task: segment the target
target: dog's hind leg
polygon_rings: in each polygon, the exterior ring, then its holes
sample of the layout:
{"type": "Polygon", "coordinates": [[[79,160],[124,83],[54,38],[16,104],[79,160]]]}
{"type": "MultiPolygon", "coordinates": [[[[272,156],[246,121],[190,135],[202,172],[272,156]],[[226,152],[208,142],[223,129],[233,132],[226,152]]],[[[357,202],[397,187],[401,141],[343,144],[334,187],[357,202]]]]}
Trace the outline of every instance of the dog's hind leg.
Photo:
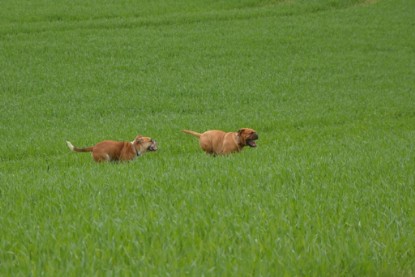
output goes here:
{"type": "Polygon", "coordinates": [[[94,152],[92,153],[93,159],[97,162],[105,162],[109,161],[108,162],[112,160],[109,154],[105,153],[98,153],[94,152]]]}

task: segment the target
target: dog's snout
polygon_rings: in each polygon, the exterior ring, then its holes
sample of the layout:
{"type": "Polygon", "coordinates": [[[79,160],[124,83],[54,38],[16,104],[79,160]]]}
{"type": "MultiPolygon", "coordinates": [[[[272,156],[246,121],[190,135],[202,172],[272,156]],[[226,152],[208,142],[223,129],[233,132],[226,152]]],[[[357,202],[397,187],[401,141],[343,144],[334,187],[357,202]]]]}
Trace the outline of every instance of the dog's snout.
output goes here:
{"type": "Polygon", "coordinates": [[[257,140],[258,138],[259,140],[259,137],[257,133],[254,133],[253,135],[253,139],[257,140]]]}
{"type": "Polygon", "coordinates": [[[158,150],[157,144],[156,141],[152,141],[154,142],[149,146],[149,150],[154,151],[158,150]]]}

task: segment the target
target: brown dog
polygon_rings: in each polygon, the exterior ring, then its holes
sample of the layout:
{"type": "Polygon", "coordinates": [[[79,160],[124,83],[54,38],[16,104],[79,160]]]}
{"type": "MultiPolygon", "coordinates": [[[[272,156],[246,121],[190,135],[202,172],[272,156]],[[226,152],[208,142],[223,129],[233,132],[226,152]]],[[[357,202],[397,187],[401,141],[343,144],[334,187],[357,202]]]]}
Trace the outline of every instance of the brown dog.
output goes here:
{"type": "Polygon", "coordinates": [[[199,138],[199,143],[201,147],[207,154],[218,155],[224,155],[232,153],[241,151],[243,147],[248,146],[252,147],[256,147],[256,142],[254,141],[258,139],[258,136],[255,130],[248,128],[243,128],[236,132],[226,132],[218,130],[210,130],[203,133],[198,133],[193,131],[187,130],[182,130],[182,132],[192,135],[199,138]]]}
{"type": "Polygon", "coordinates": [[[157,142],[149,137],[145,137],[138,135],[132,142],[122,141],[114,141],[108,140],[97,143],[95,146],[80,148],[74,146],[68,141],[66,142],[71,151],[78,152],[92,152],[93,159],[97,162],[114,161],[127,161],[132,160],[148,151],[157,151],[157,142]]]}

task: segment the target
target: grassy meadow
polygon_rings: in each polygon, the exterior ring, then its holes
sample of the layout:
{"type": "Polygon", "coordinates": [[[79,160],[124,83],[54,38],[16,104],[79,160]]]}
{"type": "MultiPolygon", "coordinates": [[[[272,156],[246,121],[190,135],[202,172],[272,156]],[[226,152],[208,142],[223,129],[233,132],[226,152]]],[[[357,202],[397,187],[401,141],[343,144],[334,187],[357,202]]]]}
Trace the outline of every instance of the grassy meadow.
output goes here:
{"type": "Polygon", "coordinates": [[[415,276],[415,2],[408,0],[254,0],[102,1],[2,0],[0,14],[0,276],[415,276]],[[137,134],[154,137],[159,143],[159,150],[127,163],[96,164],[88,153],[71,153],[65,143],[66,139],[78,146],[89,146],[106,139],[131,141],[137,134]],[[258,146],[227,157],[209,157],[201,151],[195,138],[180,132],[183,128],[201,132],[210,129],[235,131],[242,127],[254,128],[259,134],[258,146]]]}

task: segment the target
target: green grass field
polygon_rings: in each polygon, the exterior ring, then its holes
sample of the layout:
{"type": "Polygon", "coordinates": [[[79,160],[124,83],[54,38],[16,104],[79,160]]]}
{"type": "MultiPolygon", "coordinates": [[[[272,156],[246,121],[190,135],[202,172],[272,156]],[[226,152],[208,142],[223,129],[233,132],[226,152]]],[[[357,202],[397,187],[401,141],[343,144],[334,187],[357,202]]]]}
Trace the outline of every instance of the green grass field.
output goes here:
{"type": "Polygon", "coordinates": [[[415,2],[408,0],[258,0],[100,1],[2,0],[0,11],[0,276],[361,276],[415,276],[415,2]],[[147,154],[130,163],[96,164],[89,154],[71,153],[64,143],[66,139],[78,146],[88,146],[105,139],[131,141],[138,133],[157,139],[160,151],[147,154]],[[212,158],[200,150],[196,139],[179,131],[183,129],[235,131],[242,127],[255,128],[259,135],[258,147],[231,156],[212,158]]]}

